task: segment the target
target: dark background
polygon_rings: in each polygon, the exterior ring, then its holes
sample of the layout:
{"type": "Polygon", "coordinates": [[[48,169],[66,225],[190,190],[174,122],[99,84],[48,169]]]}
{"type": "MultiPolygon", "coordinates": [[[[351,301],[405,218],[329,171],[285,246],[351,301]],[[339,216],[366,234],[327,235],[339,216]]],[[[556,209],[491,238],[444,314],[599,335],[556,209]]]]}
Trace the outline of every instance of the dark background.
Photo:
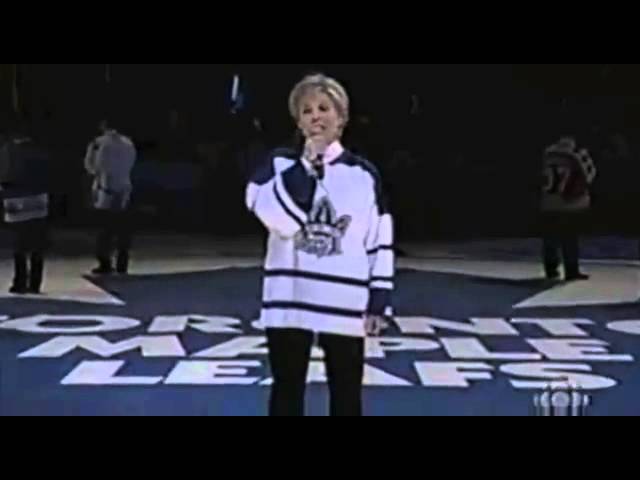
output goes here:
{"type": "Polygon", "coordinates": [[[295,129],[288,115],[287,98],[291,87],[306,73],[321,71],[342,80],[353,96],[352,123],[344,143],[365,155],[383,171],[401,238],[514,236],[537,235],[537,198],[542,150],[561,134],[574,133],[591,151],[600,173],[594,192],[595,204],[587,230],[599,234],[640,234],[638,215],[640,200],[638,153],[640,146],[640,66],[632,64],[119,64],[1,64],[0,69],[0,119],[12,117],[15,108],[28,119],[38,139],[50,150],[55,167],[52,177],[56,199],[56,223],[62,226],[92,226],[91,213],[87,206],[88,181],[84,175],[82,161],[87,143],[97,134],[97,122],[107,115],[117,120],[120,130],[133,138],[141,153],[135,172],[137,226],[153,230],[203,231],[219,235],[251,234],[261,229],[244,210],[244,184],[250,171],[268,149],[289,142],[295,129]],[[232,115],[230,93],[234,73],[241,75],[244,106],[232,115]],[[255,118],[259,120],[263,130],[255,129],[255,118]]]}

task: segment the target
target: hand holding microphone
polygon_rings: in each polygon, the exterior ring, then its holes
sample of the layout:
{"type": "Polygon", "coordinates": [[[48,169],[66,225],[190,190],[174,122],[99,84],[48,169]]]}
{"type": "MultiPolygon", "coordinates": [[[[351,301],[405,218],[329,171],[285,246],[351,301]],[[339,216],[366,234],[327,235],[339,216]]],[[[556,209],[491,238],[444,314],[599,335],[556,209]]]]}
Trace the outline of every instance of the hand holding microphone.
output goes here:
{"type": "Polygon", "coordinates": [[[305,157],[311,164],[316,178],[322,181],[325,176],[324,156],[328,146],[326,142],[323,138],[308,138],[305,147],[305,157]]]}

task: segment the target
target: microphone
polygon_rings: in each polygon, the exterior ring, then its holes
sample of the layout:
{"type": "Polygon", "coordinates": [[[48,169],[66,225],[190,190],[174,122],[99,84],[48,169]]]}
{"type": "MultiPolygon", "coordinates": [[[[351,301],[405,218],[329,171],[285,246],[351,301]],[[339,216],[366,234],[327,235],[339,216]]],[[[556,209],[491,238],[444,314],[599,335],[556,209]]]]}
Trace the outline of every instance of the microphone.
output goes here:
{"type": "Polygon", "coordinates": [[[318,155],[312,162],[312,166],[315,172],[318,179],[318,180],[323,181],[325,177],[325,173],[324,156],[322,155],[318,155]]]}
{"type": "Polygon", "coordinates": [[[324,180],[326,173],[324,162],[325,153],[327,146],[322,144],[319,144],[308,138],[305,148],[305,156],[311,164],[314,176],[320,181],[324,180]]]}

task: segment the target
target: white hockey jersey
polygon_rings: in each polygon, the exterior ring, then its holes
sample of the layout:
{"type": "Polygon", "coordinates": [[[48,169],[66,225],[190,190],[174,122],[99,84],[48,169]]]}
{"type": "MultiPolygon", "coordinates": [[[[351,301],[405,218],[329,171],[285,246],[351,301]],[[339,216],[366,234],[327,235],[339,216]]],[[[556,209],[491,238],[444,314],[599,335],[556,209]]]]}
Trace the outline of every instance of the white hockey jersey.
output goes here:
{"type": "Polygon", "coordinates": [[[393,219],[385,204],[379,174],[369,162],[347,151],[337,142],[326,151],[324,179],[318,179],[308,161],[292,151],[281,150],[274,153],[266,166],[254,175],[247,189],[247,205],[270,232],[264,275],[263,303],[261,321],[266,328],[292,328],[357,337],[365,337],[364,319],[365,313],[392,316],[391,295],[394,285],[393,219]]]}

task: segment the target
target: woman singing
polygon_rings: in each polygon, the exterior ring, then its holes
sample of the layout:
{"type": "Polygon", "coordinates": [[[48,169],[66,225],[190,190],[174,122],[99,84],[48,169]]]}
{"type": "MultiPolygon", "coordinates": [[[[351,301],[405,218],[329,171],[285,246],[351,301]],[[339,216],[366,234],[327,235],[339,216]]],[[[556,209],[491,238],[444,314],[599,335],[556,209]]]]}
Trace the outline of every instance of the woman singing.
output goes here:
{"type": "Polygon", "coordinates": [[[305,77],[290,94],[289,110],[305,140],[304,151],[278,150],[272,154],[269,162],[254,175],[247,190],[247,205],[269,231],[268,249],[265,264],[263,303],[261,319],[267,331],[270,363],[274,378],[270,407],[271,416],[304,416],[305,387],[312,346],[316,338],[324,351],[332,416],[361,416],[365,339],[366,335],[378,335],[391,315],[391,295],[394,285],[393,222],[384,200],[378,172],[368,161],[351,153],[342,146],[341,139],[349,118],[349,98],[344,88],[336,81],[323,75],[305,77]]]}

